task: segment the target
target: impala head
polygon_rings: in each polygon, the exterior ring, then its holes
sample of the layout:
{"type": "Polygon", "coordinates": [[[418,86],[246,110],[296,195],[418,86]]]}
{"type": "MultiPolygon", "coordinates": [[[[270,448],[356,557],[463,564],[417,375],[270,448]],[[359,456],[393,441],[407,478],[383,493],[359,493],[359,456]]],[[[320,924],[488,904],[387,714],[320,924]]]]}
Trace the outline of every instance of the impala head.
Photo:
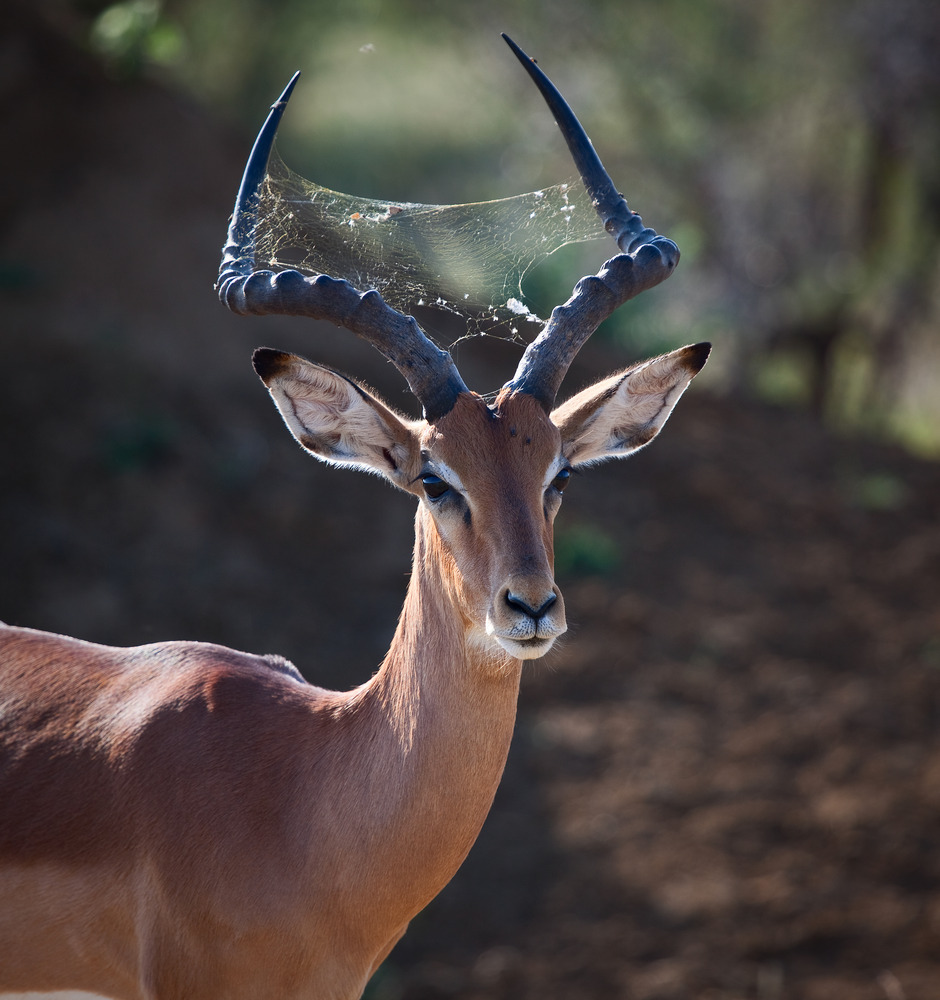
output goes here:
{"type": "Polygon", "coordinates": [[[293,355],[267,349],[256,350],[253,363],[294,436],[307,451],[327,462],[377,473],[419,498],[419,541],[425,560],[440,568],[440,586],[459,607],[470,640],[521,659],[540,657],[566,629],[563,598],[553,579],[552,525],[572,469],[635,452],[655,437],[683,391],[708,358],[708,344],[687,347],[612,375],[556,407],[555,395],[576,353],[597,326],[623,302],[668,277],[679,259],[676,245],[647,228],[616,191],[576,118],[538,67],[507,39],[554,112],[596,209],[623,253],[609,260],[597,275],[581,279],[568,302],[556,308],[541,334],[526,349],[516,371],[491,404],[465,386],[448,353],[434,346],[413,318],[392,310],[375,290],[361,293],[347,282],[324,275],[306,277],[295,271],[254,271],[253,236],[258,196],[275,132],[296,77],[273,108],[249,158],[231,225],[218,285],[222,301],[241,314],[285,313],[330,320],[369,340],[401,371],[425,412],[417,422],[400,415],[354,380],[293,355]]]}

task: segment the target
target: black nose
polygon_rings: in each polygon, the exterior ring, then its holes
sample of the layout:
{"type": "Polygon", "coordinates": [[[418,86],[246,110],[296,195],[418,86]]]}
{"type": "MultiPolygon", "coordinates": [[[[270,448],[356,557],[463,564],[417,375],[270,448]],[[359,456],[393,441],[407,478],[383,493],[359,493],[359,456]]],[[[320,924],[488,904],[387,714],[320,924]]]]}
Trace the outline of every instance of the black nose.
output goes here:
{"type": "Polygon", "coordinates": [[[557,601],[557,595],[551,593],[548,597],[538,608],[534,608],[523,599],[509,591],[505,596],[506,603],[515,609],[521,611],[528,616],[536,620],[544,616],[551,607],[557,601]]]}

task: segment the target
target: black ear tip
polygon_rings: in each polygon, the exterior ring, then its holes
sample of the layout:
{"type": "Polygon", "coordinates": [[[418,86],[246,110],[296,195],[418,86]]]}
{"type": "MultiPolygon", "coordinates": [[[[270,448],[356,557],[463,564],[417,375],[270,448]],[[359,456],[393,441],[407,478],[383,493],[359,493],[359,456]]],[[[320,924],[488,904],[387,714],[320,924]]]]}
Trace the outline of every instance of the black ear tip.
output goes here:
{"type": "Polygon", "coordinates": [[[702,342],[685,348],[686,356],[686,360],[689,370],[696,374],[703,368],[710,354],[712,346],[710,342],[702,342]]]}
{"type": "Polygon", "coordinates": [[[271,379],[282,373],[289,365],[292,355],[276,350],[262,347],[255,350],[252,356],[252,362],[254,369],[258,375],[266,384],[271,379]]]}

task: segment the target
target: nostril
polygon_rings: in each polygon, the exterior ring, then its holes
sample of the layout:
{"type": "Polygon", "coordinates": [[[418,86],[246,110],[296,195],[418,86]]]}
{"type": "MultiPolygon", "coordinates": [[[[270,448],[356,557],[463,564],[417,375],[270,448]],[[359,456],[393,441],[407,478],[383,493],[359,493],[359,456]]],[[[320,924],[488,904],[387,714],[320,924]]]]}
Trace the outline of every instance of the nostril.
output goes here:
{"type": "Polygon", "coordinates": [[[534,608],[522,598],[514,594],[510,591],[507,591],[505,598],[507,604],[534,619],[538,619],[545,615],[556,601],[558,596],[553,593],[551,594],[536,608],[534,608]]]}

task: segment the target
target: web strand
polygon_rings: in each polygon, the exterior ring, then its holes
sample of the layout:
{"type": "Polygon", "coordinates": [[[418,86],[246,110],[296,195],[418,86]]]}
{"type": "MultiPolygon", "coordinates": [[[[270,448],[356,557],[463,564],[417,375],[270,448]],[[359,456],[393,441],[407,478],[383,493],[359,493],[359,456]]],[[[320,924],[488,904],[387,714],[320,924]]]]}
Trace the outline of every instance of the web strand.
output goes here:
{"type": "Polygon", "coordinates": [[[568,182],[510,198],[486,202],[446,206],[384,201],[335,192],[307,180],[290,170],[275,152],[271,157],[260,200],[255,238],[256,267],[277,270],[292,267],[309,274],[324,273],[347,280],[361,290],[376,288],[393,308],[408,313],[419,307],[439,309],[465,318],[469,334],[487,333],[506,325],[515,337],[522,325],[543,323],[525,304],[521,281],[532,267],[567,244],[605,238],[605,233],[581,185],[568,182]]]}

